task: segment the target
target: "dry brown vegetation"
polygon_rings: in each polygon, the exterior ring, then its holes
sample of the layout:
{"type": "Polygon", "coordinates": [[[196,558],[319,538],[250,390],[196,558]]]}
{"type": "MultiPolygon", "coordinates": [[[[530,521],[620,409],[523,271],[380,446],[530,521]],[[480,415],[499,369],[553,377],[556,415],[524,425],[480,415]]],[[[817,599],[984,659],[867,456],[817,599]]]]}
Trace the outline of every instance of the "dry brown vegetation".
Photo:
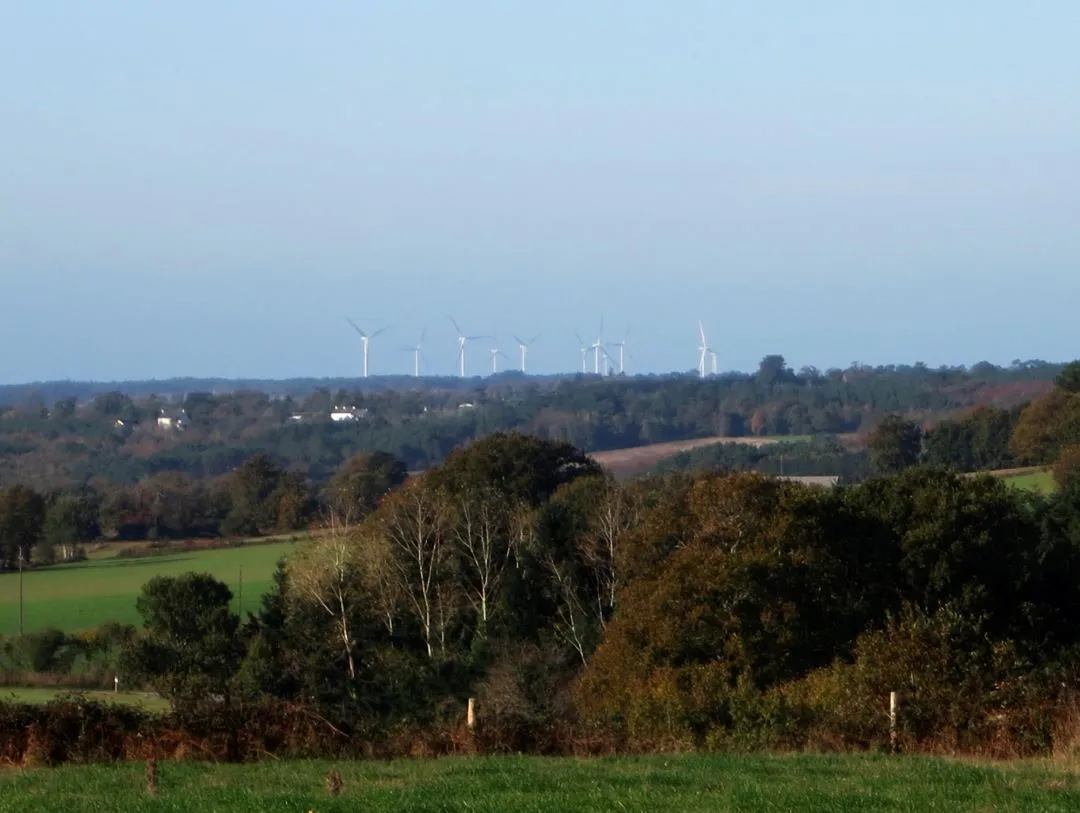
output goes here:
{"type": "MultiPolygon", "coordinates": [[[[649,472],[661,462],[680,453],[704,447],[722,444],[731,444],[758,447],[787,442],[796,442],[806,439],[801,436],[735,437],[714,436],[678,441],[666,442],[594,453],[589,456],[619,479],[626,479],[649,472]]],[[[853,434],[839,436],[844,442],[853,442],[857,437],[853,434]]]]}

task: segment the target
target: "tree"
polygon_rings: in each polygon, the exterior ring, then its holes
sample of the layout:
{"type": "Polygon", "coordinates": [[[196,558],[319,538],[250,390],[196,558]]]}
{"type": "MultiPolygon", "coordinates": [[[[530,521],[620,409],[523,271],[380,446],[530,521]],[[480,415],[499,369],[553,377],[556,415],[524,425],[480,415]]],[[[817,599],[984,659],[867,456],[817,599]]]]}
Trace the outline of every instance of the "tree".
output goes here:
{"type": "Polygon", "coordinates": [[[433,489],[423,479],[407,484],[385,500],[378,514],[379,528],[393,552],[392,564],[402,595],[420,626],[428,656],[433,658],[441,628],[444,632],[451,598],[444,582],[448,560],[446,539],[448,520],[447,501],[445,495],[433,489]]]}
{"type": "Polygon", "coordinates": [[[875,471],[884,474],[896,473],[917,464],[921,455],[922,431],[920,426],[895,414],[888,414],[871,433],[868,441],[871,463],[875,471]]]}
{"type": "Polygon", "coordinates": [[[17,485],[0,493],[0,565],[11,570],[21,563],[29,563],[34,548],[38,545],[42,538],[46,507],[43,497],[31,489],[21,485],[17,485]]]}
{"type": "Polygon", "coordinates": [[[135,606],[143,620],[143,633],[124,649],[121,659],[121,670],[128,681],[145,681],[176,705],[216,697],[229,702],[230,683],[240,664],[244,649],[242,640],[238,634],[239,619],[230,609],[232,594],[228,587],[208,574],[189,573],[178,577],[155,577],[145,584],[135,606]]]}
{"type": "Polygon", "coordinates": [[[101,532],[98,521],[98,501],[87,494],[58,495],[48,507],[45,514],[43,532],[44,543],[49,549],[59,552],[60,561],[68,561],[75,558],[80,545],[98,538],[101,532]]]}
{"type": "Polygon", "coordinates": [[[451,532],[460,561],[468,596],[476,614],[480,632],[486,631],[503,578],[506,567],[512,558],[517,537],[513,523],[519,508],[517,504],[507,503],[493,488],[472,490],[459,496],[453,504],[451,532]]]}
{"type": "Polygon", "coordinates": [[[332,621],[345,654],[350,685],[354,687],[357,675],[355,656],[356,642],[351,622],[358,603],[366,599],[364,587],[359,571],[358,547],[356,543],[357,528],[346,523],[341,518],[332,514],[326,528],[299,550],[290,565],[288,582],[294,600],[308,603],[325,613],[332,621]]]}
{"type": "Polygon", "coordinates": [[[247,459],[230,478],[230,490],[232,507],[225,523],[225,532],[231,535],[256,535],[270,531],[277,527],[278,521],[276,494],[284,472],[265,455],[259,454],[247,459]]]}
{"type": "Polygon", "coordinates": [[[1080,443],[1080,393],[1074,393],[1058,387],[1027,405],[1021,413],[1011,439],[1011,448],[1021,463],[1030,465],[1049,464],[1056,460],[1063,448],[1070,445],[1080,443]]]}
{"type": "Polygon", "coordinates": [[[1060,374],[1055,379],[1055,384],[1058,388],[1071,393],[1080,393],[1080,361],[1074,361],[1064,366],[1060,374]]]}
{"type": "Polygon", "coordinates": [[[441,466],[427,475],[440,487],[451,493],[480,488],[494,489],[502,498],[523,502],[534,507],[546,501],[562,485],[582,476],[599,475],[602,471],[597,463],[567,442],[546,440],[524,434],[497,432],[454,451],[441,466]]]}
{"type": "Polygon", "coordinates": [[[356,454],[339,468],[327,483],[323,493],[324,502],[340,517],[347,517],[353,522],[357,522],[374,510],[385,495],[404,482],[407,476],[407,468],[404,462],[386,452],[376,452],[356,454]]]}

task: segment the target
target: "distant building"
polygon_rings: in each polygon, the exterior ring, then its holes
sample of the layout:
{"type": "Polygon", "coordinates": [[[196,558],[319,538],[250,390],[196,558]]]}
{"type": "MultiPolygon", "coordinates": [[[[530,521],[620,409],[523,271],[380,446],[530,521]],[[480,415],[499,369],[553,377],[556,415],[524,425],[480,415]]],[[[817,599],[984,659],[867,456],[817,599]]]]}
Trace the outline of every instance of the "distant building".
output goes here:
{"type": "Polygon", "coordinates": [[[171,410],[166,408],[162,408],[157,420],[158,427],[167,430],[181,429],[185,428],[188,423],[188,419],[184,409],[171,410]]]}
{"type": "Polygon", "coordinates": [[[368,413],[367,408],[359,409],[354,406],[335,406],[330,413],[331,420],[336,422],[355,421],[366,417],[368,413]]]}

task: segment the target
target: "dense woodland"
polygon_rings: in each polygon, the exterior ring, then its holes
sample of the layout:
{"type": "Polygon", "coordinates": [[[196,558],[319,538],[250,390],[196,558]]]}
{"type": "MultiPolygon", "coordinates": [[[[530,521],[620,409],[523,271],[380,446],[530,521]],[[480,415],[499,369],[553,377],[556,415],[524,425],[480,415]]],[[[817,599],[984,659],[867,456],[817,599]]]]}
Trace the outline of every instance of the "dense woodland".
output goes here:
{"type": "Polygon", "coordinates": [[[732,374],[701,380],[690,376],[547,379],[508,374],[484,380],[409,380],[407,388],[391,389],[373,379],[351,389],[293,385],[214,393],[193,391],[167,398],[146,393],[152,384],[131,384],[126,391],[74,384],[0,389],[0,487],[23,484],[44,492],[90,486],[102,490],[170,472],[205,481],[233,471],[244,461],[261,452],[279,466],[320,484],[358,452],[386,452],[403,461],[409,470],[423,470],[443,460],[457,445],[499,431],[516,431],[567,442],[589,452],[706,436],[841,434],[866,431],[885,414],[898,411],[923,423],[979,404],[1012,408],[1044,393],[1061,367],[1040,362],[1017,363],[1006,369],[983,363],[972,368],[930,369],[924,366],[872,368],[856,365],[844,370],[789,369],[781,356],[769,356],[755,374],[732,374]],[[354,412],[356,420],[334,422],[329,415],[336,406],[354,412]],[[182,428],[163,428],[158,421],[161,416],[183,415],[182,428]]]}
{"type": "MultiPolygon", "coordinates": [[[[410,460],[385,450],[356,451],[380,408],[369,398],[355,420],[337,423],[324,416],[344,399],[319,390],[299,405],[248,392],[226,396],[190,395],[175,409],[109,392],[82,406],[63,398],[33,417],[13,408],[0,421],[0,437],[8,437],[9,451],[0,460],[15,484],[0,489],[0,569],[78,559],[85,544],[99,540],[169,540],[222,537],[255,537],[295,531],[320,524],[340,503],[340,494],[364,492],[366,505],[406,480],[410,460]],[[47,448],[67,451],[67,463],[46,466],[54,475],[66,465],[107,470],[135,465],[127,455],[145,447],[150,452],[137,463],[153,473],[117,481],[103,475],[58,477],[50,488],[17,473],[42,464],[47,448]],[[297,463],[297,459],[322,459],[329,438],[346,443],[333,451],[334,466],[297,463]],[[166,415],[183,415],[184,424],[163,429],[157,421],[164,408],[166,415]],[[268,410],[274,414],[269,435],[261,434],[257,418],[268,410]],[[92,429],[114,454],[91,450],[92,429]],[[84,432],[80,442],[62,434],[64,427],[84,432]],[[25,443],[28,450],[9,450],[14,443],[25,443]],[[199,465],[189,466],[191,453],[199,456],[199,465]],[[218,437],[216,446],[198,438],[218,437]]],[[[752,471],[775,475],[838,475],[844,483],[858,483],[874,473],[892,473],[922,463],[964,472],[1058,462],[1080,438],[1072,380],[1075,364],[1058,369],[1057,382],[1021,379],[1010,384],[992,384],[965,373],[949,385],[951,394],[911,387],[909,398],[939,404],[945,411],[886,413],[858,438],[815,432],[762,448],[721,443],[676,456],[660,466],[661,473],[681,470],[752,471]],[[1011,403],[1031,388],[1046,394],[1022,405],[958,407],[964,401],[1011,403]]],[[[414,417],[399,424],[401,431],[416,424],[428,430],[469,427],[464,436],[433,436],[445,450],[502,431],[491,416],[524,410],[513,398],[564,404],[540,415],[577,415],[598,425],[652,428],[668,419],[683,436],[718,431],[707,423],[724,414],[729,435],[732,419],[714,399],[726,392],[760,392],[765,405],[753,408],[751,416],[777,410],[790,393],[818,398],[827,387],[849,387],[807,374],[766,389],[757,376],[728,381],[585,380],[559,383],[548,393],[536,387],[479,392],[465,409],[451,393],[421,391],[380,395],[414,417]]],[[[835,403],[877,403],[875,391],[891,379],[905,380],[922,375],[915,369],[867,373],[866,392],[835,403]]],[[[552,440],[537,419],[528,427],[531,436],[552,440]]],[[[751,417],[749,428],[771,433],[768,421],[760,425],[751,417]]]]}
{"type": "MultiPolygon", "coordinates": [[[[155,689],[174,703],[169,723],[191,733],[228,720],[223,756],[243,759],[264,752],[411,753],[459,749],[466,698],[475,697],[480,720],[468,746],[496,752],[678,748],[874,748],[890,742],[883,700],[894,690],[903,694],[902,747],[1005,755],[1047,753],[1075,719],[1080,673],[1080,363],[1060,370],[1051,389],[1021,409],[981,407],[930,425],[894,412],[879,419],[864,444],[870,473],[858,483],[827,490],[749,472],[674,472],[619,484],[581,450],[566,442],[500,431],[461,447],[423,473],[409,477],[404,461],[385,453],[356,455],[319,487],[262,455],[251,458],[219,484],[222,514],[236,533],[256,533],[307,514],[320,530],[282,565],[259,613],[239,618],[228,587],[200,574],[153,579],[138,600],[143,629],[106,629],[72,639],[50,632],[5,645],[27,670],[63,670],[73,651],[107,659],[127,683],[155,689]],[[963,468],[1004,463],[1054,465],[1061,487],[1052,497],[1020,492],[989,476],[964,476],[963,468]]],[[[0,506],[0,540],[14,540],[26,528],[14,519],[37,512],[42,528],[83,516],[77,494],[44,497],[21,486],[5,491],[0,506]]],[[[844,452],[825,438],[815,450],[820,456],[844,452]]]]}

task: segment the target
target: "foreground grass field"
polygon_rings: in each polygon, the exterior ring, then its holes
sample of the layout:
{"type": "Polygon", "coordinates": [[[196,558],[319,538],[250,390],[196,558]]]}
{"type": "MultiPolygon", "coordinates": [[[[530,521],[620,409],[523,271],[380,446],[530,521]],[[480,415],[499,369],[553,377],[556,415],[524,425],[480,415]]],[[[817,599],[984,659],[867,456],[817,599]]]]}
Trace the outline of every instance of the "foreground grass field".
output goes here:
{"type": "MultiPolygon", "coordinates": [[[[262,595],[270,588],[276,563],[293,550],[294,542],[276,542],[268,544],[250,544],[238,547],[170,553],[139,558],[96,558],[88,561],[28,572],[23,575],[24,628],[26,632],[52,627],[67,631],[91,628],[106,622],[139,623],[134,602],[143,585],[156,575],[175,575],[189,571],[206,572],[227,583],[238,598],[241,570],[243,575],[243,611],[255,611],[262,595]]],[[[0,635],[14,635],[19,633],[19,575],[14,573],[0,575],[0,635]]]]}
{"type": "Polygon", "coordinates": [[[529,758],[463,758],[382,763],[270,762],[245,766],[168,763],[160,765],[160,797],[147,797],[142,763],[102,766],[0,771],[0,811],[34,811],[76,813],[83,811],[186,811],[244,813],[269,810],[326,813],[361,810],[374,812],[509,811],[755,811],[1068,811],[1080,809],[1080,776],[1042,763],[977,765],[927,758],[848,756],[739,757],[693,755],[589,760],[529,758]],[[334,766],[343,773],[344,794],[331,799],[324,789],[324,775],[334,766]]]}

